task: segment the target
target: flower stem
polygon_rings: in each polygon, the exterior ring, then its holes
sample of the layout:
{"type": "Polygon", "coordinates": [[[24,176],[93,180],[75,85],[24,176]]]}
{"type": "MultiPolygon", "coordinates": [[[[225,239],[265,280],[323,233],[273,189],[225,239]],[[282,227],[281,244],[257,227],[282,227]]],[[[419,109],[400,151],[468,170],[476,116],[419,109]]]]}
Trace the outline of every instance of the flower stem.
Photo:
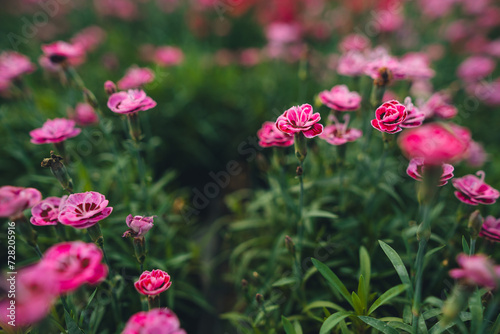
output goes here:
{"type": "MultiPolygon", "coordinates": [[[[299,218],[298,225],[298,257],[299,261],[301,260],[303,247],[304,228],[303,215],[304,190],[303,180],[303,176],[302,173],[298,173],[301,175],[298,175],[300,188],[299,200],[298,215],[298,220],[299,218]]],[[[301,161],[300,164],[300,170],[302,170],[303,163],[301,161]]],[[[302,276],[301,274],[300,272],[300,276],[302,276]]]]}
{"type": "Polygon", "coordinates": [[[475,255],[474,254],[475,252],[476,238],[472,238],[471,236],[470,241],[470,249],[469,256],[475,255]]]}

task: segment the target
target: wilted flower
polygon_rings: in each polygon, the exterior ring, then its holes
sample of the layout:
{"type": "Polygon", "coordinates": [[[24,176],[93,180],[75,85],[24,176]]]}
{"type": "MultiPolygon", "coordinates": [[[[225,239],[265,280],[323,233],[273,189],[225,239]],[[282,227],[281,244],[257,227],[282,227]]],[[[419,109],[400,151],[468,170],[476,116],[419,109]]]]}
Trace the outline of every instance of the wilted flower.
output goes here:
{"type": "Polygon", "coordinates": [[[65,140],[76,136],[81,133],[81,129],[75,127],[75,121],[63,118],[58,118],[46,121],[41,128],[30,131],[31,143],[38,144],[57,143],[65,141],[65,140]]]}
{"type": "Polygon", "coordinates": [[[483,171],[479,171],[475,174],[480,178],[470,174],[460,178],[456,178],[452,181],[453,185],[457,190],[454,195],[461,201],[465,203],[470,205],[487,204],[494,204],[496,200],[500,195],[499,191],[484,182],[485,173],[483,171]]]}
{"type": "Polygon", "coordinates": [[[180,328],[180,322],[176,315],[170,310],[166,308],[156,308],[146,312],[140,312],[135,314],[128,320],[124,329],[121,334],[155,333],[158,334],[187,334],[184,330],[180,328]]]}
{"type": "Polygon", "coordinates": [[[10,186],[2,186],[0,189],[0,217],[11,217],[15,216],[19,214],[24,210],[32,207],[42,199],[42,195],[37,189],[33,188],[26,188],[10,186]]]}
{"type": "Polygon", "coordinates": [[[457,262],[461,268],[459,269],[452,269],[449,273],[452,278],[460,280],[463,284],[468,285],[476,286],[476,285],[490,289],[496,289],[498,286],[498,282],[500,279],[500,266],[495,266],[491,260],[484,255],[480,254],[476,255],[468,256],[462,253],[457,256],[457,262]]]}
{"type": "Polygon", "coordinates": [[[167,290],[171,285],[170,276],[165,272],[161,270],[158,269],[150,271],[144,271],[141,275],[138,281],[135,282],[134,285],[138,292],[144,295],[149,296],[154,296],[159,294],[167,290]]]}
{"type": "Polygon", "coordinates": [[[313,109],[311,105],[307,104],[304,104],[300,106],[294,106],[287,110],[277,119],[276,124],[278,129],[287,134],[293,135],[302,132],[306,138],[312,138],[320,134],[323,130],[323,125],[318,123],[321,118],[319,113],[313,113],[313,109]]]}
{"type": "Polygon", "coordinates": [[[78,229],[82,229],[90,227],[109,216],[114,208],[108,206],[109,202],[105,197],[105,196],[97,192],[90,191],[90,192],[71,194],[61,205],[59,209],[60,211],[58,218],[59,222],[65,225],[68,225],[78,229]]]}
{"type": "Polygon", "coordinates": [[[122,79],[118,81],[117,85],[120,90],[126,90],[138,88],[142,87],[144,85],[153,81],[155,77],[153,72],[148,68],[140,68],[135,66],[128,69],[125,75],[122,79]]]}
{"type": "Polygon", "coordinates": [[[326,90],[319,93],[319,98],[323,104],[332,109],[339,111],[351,111],[355,110],[359,108],[361,104],[361,96],[356,92],[350,92],[346,85],[338,85],[333,87],[330,91],[326,90]]]}
{"type": "Polygon", "coordinates": [[[260,130],[258,130],[257,135],[259,139],[259,145],[263,147],[271,147],[273,146],[284,147],[293,145],[294,141],[294,137],[290,134],[284,133],[277,128],[275,122],[264,122],[260,130]]]}
{"type": "Polygon", "coordinates": [[[144,91],[140,90],[132,90],[132,89],[125,92],[118,92],[111,95],[108,100],[107,104],[111,111],[122,114],[130,114],[135,113],[139,111],[143,111],[148,110],[156,106],[156,102],[152,98],[148,97],[144,91]]]}
{"type": "Polygon", "coordinates": [[[392,100],[382,104],[375,112],[375,116],[376,118],[371,121],[372,126],[376,129],[380,131],[392,134],[402,131],[401,124],[405,122],[408,116],[408,113],[406,109],[406,106],[400,103],[396,100],[392,100]]]}
{"type": "Polygon", "coordinates": [[[332,114],[331,116],[335,124],[327,125],[324,129],[324,131],[320,134],[320,138],[324,139],[324,140],[333,145],[342,145],[348,142],[352,142],[356,140],[362,136],[362,131],[358,129],[352,128],[348,128],[349,118],[350,120],[350,115],[346,114],[344,117],[344,123],[340,123],[332,114]]]}
{"type": "Polygon", "coordinates": [[[131,214],[126,217],[126,223],[129,228],[123,236],[142,237],[153,227],[153,220],[156,216],[147,217],[145,216],[132,216],[131,214]]]}
{"type": "MultiPolygon", "coordinates": [[[[422,181],[424,173],[425,165],[423,158],[415,158],[410,161],[406,171],[409,176],[418,181],[422,181]]],[[[442,174],[438,186],[443,186],[447,184],[450,179],[454,176],[453,172],[455,167],[449,164],[442,164],[442,174]]]]}
{"type": "Polygon", "coordinates": [[[496,242],[500,242],[500,219],[496,219],[496,218],[492,216],[487,216],[489,217],[486,217],[480,231],[479,236],[496,242]]]}
{"type": "Polygon", "coordinates": [[[58,197],[47,197],[34,206],[31,210],[32,216],[29,221],[34,225],[40,226],[57,225],[59,212],[59,207],[63,199],[58,197]]]}

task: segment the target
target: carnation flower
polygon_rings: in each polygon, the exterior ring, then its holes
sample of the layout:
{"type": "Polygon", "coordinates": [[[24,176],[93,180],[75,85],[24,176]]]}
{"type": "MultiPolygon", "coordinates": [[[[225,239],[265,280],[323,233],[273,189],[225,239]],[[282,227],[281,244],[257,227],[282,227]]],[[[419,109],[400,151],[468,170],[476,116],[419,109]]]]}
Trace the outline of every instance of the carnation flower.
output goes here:
{"type": "Polygon", "coordinates": [[[57,143],[65,141],[65,140],[76,136],[81,133],[81,129],[75,127],[75,121],[63,118],[57,118],[52,120],[50,119],[45,122],[42,127],[34,130],[30,131],[31,143],[38,144],[57,143]]]}
{"type": "Polygon", "coordinates": [[[371,121],[372,126],[378,130],[382,132],[393,134],[402,131],[401,126],[406,120],[408,115],[405,105],[401,104],[396,100],[392,100],[382,104],[375,112],[375,116],[376,118],[371,121]]]}
{"type": "Polygon", "coordinates": [[[147,217],[145,216],[132,216],[131,214],[126,217],[126,223],[129,228],[124,234],[123,237],[129,236],[136,237],[143,237],[153,226],[153,220],[156,216],[147,217]]]}
{"type": "Polygon", "coordinates": [[[280,147],[284,147],[293,145],[294,141],[294,137],[290,134],[284,133],[277,128],[275,122],[264,122],[260,130],[258,130],[257,135],[259,139],[259,145],[263,147],[270,147],[275,146],[280,147]]]}
{"type": "Polygon", "coordinates": [[[138,292],[144,295],[149,296],[155,296],[167,290],[171,285],[170,276],[165,272],[161,270],[157,269],[152,271],[144,271],[141,275],[138,281],[135,282],[134,285],[138,292]]]}
{"type": "Polygon", "coordinates": [[[343,85],[338,85],[333,87],[330,91],[326,90],[319,93],[319,98],[323,104],[332,109],[339,111],[353,111],[359,108],[361,104],[361,96],[356,92],[350,92],[347,86],[343,85]]]}
{"type": "Polygon", "coordinates": [[[33,188],[26,188],[10,186],[2,186],[0,189],[0,217],[13,217],[19,215],[24,210],[32,207],[42,199],[42,195],[37,189],[33,188]]]}
{"type": "Polygon", "coordinates": [[[321,118],[319,113],[313,113],[313,109],[311,105],[307,104],[304,104],[300,106],[295,106],[287,110],[277,119],[276,124],[277,128],[283,132],[290,135],[302,132],[306,138],[312,138],[319,135],[323,130],[323,125],[318,123],[321,118]]]}
{"type": "MultiPolygon", "coordinates": [[[[410,162],[406,171],[409,176],[418,181],[422,181],[424,173],[425,165],[423,158],[413,158],[410,162]]],[[[455,167],[449,164],[442,164],[442,174],[438,186],[443,186],[447,184],[450,179],[454,176],[453,172],[455,167]]]]}
{"type": "Polygon", "coordinates": [[[34,225],[40,226],[57,225],[58,221],[59,209],[61,203],[64,199],[57,197],[48,197],[43,200],[39,202],[31,210],[32,216],[29,221],[34,225]]]}
{"type": "Polygon", "coordinates": [[[500,219],[496,219],[496,218],[492,216],[488,216],[484,221],[480,231],[479,236],[495,242],[500,242],[500,219]]]}
{"type": "Polygon", "coordinates": [[[170,310],[166,308],[156,308],[146,312],[140,312],[135,314],[128,320],[124,329],[121,334],[155,333],[156,334],[187,334],[184,330],[180,328],[180,322],[176,315],[170,310]]]}
{"type": "Polygon", "coordinates": [[[61,205],[59,209],[60,212],[58,218],[59,222],[65,225],[68,225],[78,229],[82,229],[90,227],[109,216],[114,208],[108,206],[109,202],[105,197],[105,196],[97,192],[90,191],[90,192],[71,194],[61,205]]]}
{"type": "Polygon", "coordinates": [[[144,91],[140,90],[129,90],[126,92],[118,92],[111,95],[108,100],[107,104],[111,111],[122,114],[130,114],[135,113],[139,111],[143,111],[148,110],[156,106],[156,102],[152,98],[148,97],[144,91]]]}
{"type": "Polygon", "coordinates": [[[457,269],[452,269],[449,273],[452,278],[460,280],[463,284],[484,287],[490,289],[496,289],[498,286],[498,282],[500,279],[500,266],[495,266],[491,260],[484,255],[481,254],[469,256],[460,253],[457,257],[457,262],[461,268],[457,269]]]}
{"type": "Polygon", "coordinates": [[[455,196],[461,201],[465,203],[470,205],[487,204],[494,204],[496,200],[500,195],[499,191],[484,182],[485,173],[483,171],[479,171],[475,174],[480,177],[472,175],[467,175],[463,177],[454,179],[452,182],[457,191],[455,191],[455,196]]]}
{"type": "Polygon", "coordinates": [[[148,68],[131,67],[127,71],[125,75],[122,79],[118,81],[117,85],[120,90],[126,90],[139,88],[144,85],[153,81],[155,77],[153,72],[148,68]]]}
{"type": "Polygon", "coordinates": [[[320,134],[320,138],[324,140],[333,145],[342,145],[348,142],[352,142],[356,140],[362,136],[362,131],[358,129],[352,128],[348,128],[348,125],[350,117],[347,113],[344,117],[344,123],[340,123],[335,116],[331,115],[334,124],[328,125],[324,128],[324,131],[320,134]]]}

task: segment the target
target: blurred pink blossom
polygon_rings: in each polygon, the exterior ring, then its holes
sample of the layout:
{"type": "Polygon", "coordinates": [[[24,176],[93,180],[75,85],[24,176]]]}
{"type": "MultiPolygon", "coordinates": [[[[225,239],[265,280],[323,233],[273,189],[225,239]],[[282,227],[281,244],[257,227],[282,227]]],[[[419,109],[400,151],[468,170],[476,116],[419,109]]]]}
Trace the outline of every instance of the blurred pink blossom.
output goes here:
{"type": "Polygon", "coordinates": [[[96,112],[92,106],[87,103],[78,103],[75,108],[74,113],[71,113],[70,118],[75,121],[78,125],[83,127],[93,125],[98,123],[99,118],[96,112]]]}
{"type": "Polygon", "coordinates": [[[62,142],[70,138],[77,136],[81,131],[81,129],[75,127],[75,121],[63,118],[58,118],[46,121],[41,128],[33,129],[35,130],[30,131],[31,143],[38,144],[57,143],[62,142]]]}
{"type": "Polygon", "coordinates": [[[339,111],[353,111],[359,108],[361,104],[361,97],[358,93],[353,91],[351,92],[346,85],[336,85],[330,91],[326,90],[319,93],[318,97],[323,104],[332,109],[339,111]]]}
{"type": "Polygon", "coordinates": [[[159,65],[164,67],[178,65],[183,62],[184,58],[184,54],[180,48],[168,46],[164,46],[162,47],[158,47],[154,52],[153,58],[155,63],[159,65]]]}
{"type": "Polygon", "coordinates": [[[426,118],[437,117],[444,119],[450,119],[456,116],[458,112],[457,108],[450,104],[451,102],[451,98],[448,93],[442,92],[437,92],[430,97],[426,103],[421,106],[421,111],[424,112],[426,118]]]}
{"type": "MultiPolygon", "coordinates": [[[[420,158],[415,158],[410,161],[406,171],[409,176],[418,181],[422,181],[424,173],[425,167],[424,159],[420,158]]],[[[451,178],[455,175],[453,174],[454,168],[451,164],[442,164],[442,174],[438,186],[442,186],[446,185],[451,178]]]]}
{"type": "Polygon", "coordinates": [[[41,48],[43,52],[45,57],[55,66],[59,66],[61,64],[66,63],[72,66],[77,66],[84,62],[85,57],[85,53],[80,45],[71,44],[63,41],[58,41],[51,44],[42,45],[41,48]]]}
{"type": "Polygon", "coordinates": [[[360,34],[351,34],[346,36],[342,39],[342,40],[339,45],[340,50],[344,53],[351,51],[363,51],[369,48],[371,44],[370,40],[364,36],[360,34]]]}
{"type": "Polygon", "coordinates": [[[290,146],[294,144],[294,138],[292,135],[284,133],[277,128],[275,122],[264,122],[261,128],[258,130],[257,135],[259,139],[259,145],[262,147],[272,147],[274,146],[279,147],[283,147],[290,146]]]}
{"type": "Polygon", "coordinates": [[[332,113],[330,116],[334,123],[326,126],[323,131],[320,135],[320,138],[324,140],[333,145],[342,145],[348,142],[352,142],[358,140],[362,135],[362,131],[358,129],[354,128],[348,128],[350,118],[350,114],[344,114],[343,121],[344,119],[344,123],[340,123],[332,113]]]}
{"type": "Polygon", "coordinates": [[[125,90],[139,88],[153,81],[155,77],[154,73],[148,68],[142,68],[135,66],[131,66],[126,72],[123,78],[118,81],[117,85],[120,90],[125,90]]]}
{"type": "Polygon", "coordinates": [[[423,124],[423,122],[425,119],[425,114],[418,108],[413,104],[410,97],[406,97],[404,101],[404,104],[408,113],[406,120],[400,125],[401,127],[406,128],[410,128],[417,127],[423,124]]]}
{"type": "Polygon", "coordinates": [[[499,191],[484,182],[485,173],[483,171],[479,171],[475,174],[480,177],[470,174],[460,178],[456,178],[452,181],[453,185],[457,190],[454,194],[461,201],[469,205],[488,204],[494,204],[500,195],[499,191]]]}
{"type": "Polygon", "coordinates": [[[471,56],[465,60],[461,63],[457,70],[457,76],[461,79],[465,81],[476,81],[482,79],[492,73],[496,65],[495,61],[488,57],[482,56],[471,56]]]}
{"type": "Polygon", "coordinates": [[[351,51],[346,53],[341,56],[338,62],[337,72],[342,75],[349,76],[359,76],[364,74],[364,70],[367,63],[365,56],[360,52],[355,51],[351,51]]]}
{"type": "Polygon", "coordinates": [[[180,323],[176,315],[170,310],[166,308],[156,308],[147,312],[143,311],[135,314],[127,321],[126,325],[121,334],[153,333],[160,334],[187,334],[184,330],[180,328],[180,323]]]}
{"type": "Polygon", "coordinates": [[[82,30],[78,33],[71,39],[71,43],[76,46],[80,47],[84,52],[90,52],[96,49],[98,45],[102,43],[105,39],[106,35],[105,31],[101,28],[97,26],[91,26],[82,30]]]}
{"type": "Polygon", "coordinates": [[[462,253],[457,256],[457,262],[461,268],[457,269],[452,269],[449,273],[452,278],[457,279],[468,285],[476,285],[490,289],[496,289],[498,286],[498,282],[500,278],[500,266],[495,266],[492,260],[481,254],[469,256],[462,253]]]}
{"type": "Polygon", "coordinates": [[[148,97],[144,91],[140,90],[135,90],[131,89],[126,92],[122,91],[113,94],[109,97],[107,105],[110,110],[116,113],[124,114],[128,114],[135,113],[139,111],[143,111],[148,110],[156,106],[156,102],[152,98],[148,97]]]}
{"type": "Polygon", "coordinates": [[[0,78],[6,81],[14,80],[20,77],[25,74],[31,73],[35,70],[35,66],[31,62],[29,58],[19,53],[12,51],[5,51],[0,54],[0,78]]]}
{"type": "Polygon", "coordinates": [[[417,52],[411,52],[406,54],[400,59],[400,63],[402,67],[403,67],[407,77],[412,80],[421,79],[429,79],[435,76],[435,72],[430,67],[430,61],[428,57],[425,53],[417,52]]]}
{"type": "Polygon", "coordinates": [[[42,198],[41,192],[34,188],[27,188],[11,186],[8,185],[0,187],[0,217],[13,217],[18,215],[22,213],[22,211],[32,207],[39,202],[42,198]]]}
{"type": "Polygon", "coordinates": [[[482,226],[479,236],[495,242],[500,242],[500,219],[496,219],[496,218],[492,216],[487,216],[489,217],[486,217],[482,226]]]}

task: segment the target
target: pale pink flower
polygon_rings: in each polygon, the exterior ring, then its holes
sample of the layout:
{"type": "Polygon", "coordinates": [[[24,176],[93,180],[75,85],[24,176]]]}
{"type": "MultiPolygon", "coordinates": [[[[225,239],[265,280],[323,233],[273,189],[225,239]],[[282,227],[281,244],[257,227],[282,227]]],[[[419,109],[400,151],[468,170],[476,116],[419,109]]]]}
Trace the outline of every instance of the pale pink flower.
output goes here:
{"type": "Polygon", "coordinates": [[[464,10],[467,14],[476,15],[478,15],[484,13],[488,8],[490,6],[491,0],[461,0],[460,2],[462,3],[464,10]]]}
{"type": "MultiPolygon", "coordinates": [[[[463,20],[456,20],[449,25],[445,31],[444,36],[446,39],[453,43],[456,43],[467,38],[469,35],[472,29],[469,25],[467,21],[463,20]]],[[[430,0],[428,1],[432,1],[434,0],[430,0]]]]}
{"type": "Polygon", "coordinates": [[[400,63],[403,68],[407,76],[410,80],[425,79],[429,79],[435,76],[435,72],[430,67],[430,61],[427,55],[423,53],[417,52],[411,52],[406,54],[400,59],[400,63]]]}
{"type": "Polygon", "coordinates": [[[288,134],[284,133],[277,128],[275,122],[264,122],[260,130],[258,130],[257,135],[259,139],[259,145],[262,147],[273,147],[271,146],[283,147],[290,146],[294,144],[294,139],[293,135],[288,134]]]}
{"type": "Polygon", "coordinates": [[[126,217],[126,223],[129,228],[124,234],[123,237],[131,236],[132,237],[143,237],[153,226],[153,219],[157,216],[152,216],[148,217],[144,216],[132,216],[131,214],[126,217]]]}
{"type": "Polygon", "coordinates": [[[339,111],[353,111],[359,108],[361,104],[361,97],[358,93],[353,91],[351,92],[346,85],[338,85],[333,87],[330,91],[326,90],[319,93],[319,98],[323,104],[332,109],[339,111]]]}
{"type": "Polygon", "coordinates": [[[494,57],[500,58],[500,39],[496,39],[496,40],[491,41],[487,46],[485,51],[490,55],[494,57]]]}
{"type": "Polygon", "coordinates": [[[415,80],[414,82],[413,80],[410,90],[410,95],[412,95],[418,98],[427,99],[433,94],[434,90],[432,84],[430,80],[415,80]]]}
{"type": "Polygon", "coordinates": [[[59,222],[65,225],[68,225],[78,229],[82,229],[90,227],[109,216],[114,208],[108,206],[109,202],[105,197],[105,196],[97,192],[90,192],[70,194],[65,201],[61,203],[59,210],[60,212],[58,218],[59,222]]]}
{"type": "Polygon", "coordinates": [[[365,57],[362,53],[356,51],[352,51],[346,53],[341,56],[338,62],[337,72],[342,75],[349,76],[359,76],[364,74],[364,69],[366,65],[367,61],[365,57]]]}
{"type": "Polygon", "coordinates": [[[35,70],[35,66],[31,62],[29,58],[19,53],[12,51],[5,51],[0,54],[0,76],[3,80],[8,81],[14,80],[25,74],[31,73],[35,70]]]}
{"type": "Polygon", "coordinates": [[[102,43],[105,39],[106,35],[105,31],[101,28],[97,26],[91,26],[82,30],[78,33],[71,39],[71,43],[81,48],[85,52],[90,52],[96,49],[98,45],[102,43]]]}
{"type": "Polygon", "coordinates": [[[364,51],[364,50],[369,48],[371,44],[370,40],[364,36],[360,34],[352,34],[345,36],[342,40],[339,45],[341,51],[344,53],[351,51],[364,51]]]}
{"type": "Polygon", "coordinates": [[[184,60],[184,54],[180,48],[168,46],[164,46],[162,47],[158,47],[154,52],[153,60],[157,64],[164,67],[177,65],[181,64],[184,60]]]}
{"type": "Polygon", "coordinates": [[[147,96],[143,90],[129,90],[126,92],[118,92],[113,94],[109,97],[107,105],[112,112],[123,114],[128,114],[135,113],[139,111],[143,111],[148,110],[156,106],[156,102],[151,98],[147,96]]]}
{"type": "MultiPolygon", "coordinates": [[[[425,164],[424,159],[420,158],[415,158],[410,161],[406,171],[409,176],[418,181],[422,181],[424,173],[425,168],[425,164]]],[[[442,186],[446,185],[451,178],[455,175],[453,174],[454,168],[451,164],[442,164],[442,174],[438,186],[442,186]]]]}
{"type": "Polygon", "coordinates": [[[320,134],[320,138],[324,140],[333,145],[342,145],[348,142],[352,142],[358,140],[362,135],[362,131],[358,129],[354,128],[348,128],[348,126],[350,117],[349,113],[344,115],[344,123],[340,123],[333,114],[330,116],[334,123],[334,124],[327,125],[324,129],[324,131],[320,134]]]}
{"type": "Polygon", "coordinates": [[[498,286],[498,282],[500,279],[500,266],[495,266],[492,260],[491,260],[482,254],[468,256],[462,253],[457,256],[457,262],[461,268],[457,269],[452,269],[449,273],[452,278],[457,279],[468,285],[476,285],[490,289],[496,289],[498,286]]]}
{"type": "Polygon", "coordinates": [[[130,0],[94,0],[94,4],[96,11],[99,15],[117,17],[121,19],[129,21],[135,19],[139,12],[136,3],[130,0]]]}
{"type": "Polygon", "coordinates": [[[76,107],[75,108],[74,114],[71,114],[70,118],[74,120],[78,125],[83,126],[87,126],[96,124],[99,120],[99,118],[96,112],[92,106],[87,103],[78,103],[76,107]]]}
{"type": "Polygon", "coordinates": [[[404,101],[406,108],[408,114],[406,119],[400,126],[403,128],[411,128],[416,127],[422,125],[425,119],[425,114],[422,112],[415,106],[413,104],[410,97],[406,97],[404,101]]]}
{"type": "Polygon", "coordinates": [[[425,17],[432,18],[437,18],[442,17],[448,14],[451,10],[453,6],[458,0],[442,0],[438,1],[432,0],[419,0],[418,2],[425,17]]]}
{"type": "Polygon", "coordinates": [[[2,186],[0,189],[0,217],[12,217],[16,216],[22,212],[22,211],[32,207],[42,199],[42,195],[37,189],[33,188],[26,188],[10,186],[2,186]]]}
{"type": "Polygon", "coordinates": [[[371,61],[369,61],[364,69],[364,73],[374,79],[380,78],[380,70],[385,68],[391,72],[392,76],[395,80],[400,80],[406,78],[406,68],[394,57],[388,55],[384,55],[371,61]]]}
{"type": "Polygon", "coordinates": [[[442,92],[437,92],[431,96],[427,102],[419,109],[424,113],[426,118],[430,118],[435,116],[444,119],[450,119],[456,116],[458,112],[457,108],[451,105],[451,98],[448,93],[442,92]]]}
{"type": "Polygon", "coordinates": [[[75,127],[75,121],[63,118],[58,118],[46,121],[41,128],[30,131],[31,143],[38,144],[57,143],[62,142],[70,138],[77,136],[81,131],[81,129],[75,127]]]}
{"type": "Polygon", "coordinates": [[[118,81],[117,85],[120,90],[126,90],[138,88],[144,86],[144,85],[153,81],[155,77],[154,73],[148,68],[142,68],[134,66],[129,68],[126,73],[122,79],[118,81]]]}
{"type": "Polygon", "coordinates": [[[485,162],[488,158],[488,155],[481,144],[472,140],[470,141],[469,147],[466,153],[466,160],[469,165],[475,167],[481,167],[485,162]]]}
{"type": "Polygon", "coordinates": [[[482,56],[471,56],[465,60],[461,63],[457,70],[457,76],[461,79],[465,81],[475,81],[480,80],[492,73],[496,66],[495,61],[488,57],[482,56]]]}
{"type": "Polygon", "coordinates": [[[158,269],[150,271],[144,271],[141,275],[138,281],[135,282],[134,285],[137,291],[142,294],[148,296],[154,296],[159,294],[167,290],[171,285],[170,276],[165,272],[161,270],[158,269]]]}
{"type": "Polygon", "coordinates": [[[375,111],[375,119],[371,120],[371,125],[376,129],[382,132],[393,134],[402,131],[401,126],[406,120],[408,115],[406,108],[406,106],[400,103],[396,100],[392,100],[384,103],[375,111]]]}
{"type": "Polygon", "coordinates": [[[277,128],[283,132],[291,135],[302,132],[306,138],[312,138],[319,135],[323,130],[323,125],[318,123],[321,118],[319,113],[313,113],[313,109],[311,105],[307,104],[304,104],[300,106],[294,106],[287,110],[277,119],[276,124],[277,128]]]}
{"type": "Polygon", "coordinates": [[[285,44],[299,41],[301,39],[302,31],[301,26],[296,23],[288,23],[274,22],[266,27],[266,37],[270,43],[285,44]]]}
{"type": "Polygon", "coordinates": [[[34,206],[31,210],[32,216],[29,221],[34,225],[41,226],[57,225],[58,221],[59,209],[61,203],[64,199],[57,197],[47,197],[34,206]]]}
{"type": "Polygon", "coordinates": [[[62,41],[58,41],[51,44],[41,46],[44,55],[52,64],[57,65],[66,62],[71,65],[74,66],[81,64],[84,60],[85,54],[83,50],[80,45],[76,45],[72,44],[62,41]]]}
{"type": "Polygon", "coordinates": [[[496,219],[496,218],[492,216],[487,216],[489,217],[486,217],[483,223],[479,236],[495,242],[500,242],[500,219],[496,219]]]}
{"type": "Polygon", "coordinates": [[[483,171],[479,171],[475,174],[480,177],[470,174],[460,178],[455,178],[452,182],[457,191],[454,192],[455,196],[461,201],[469,205],[488,204],[494,204],[500,195],[500,192],[484,182],[485,173],[483,171]]]}
{"type": "Polygon", "coordinates": [[[374,14],[376,22],[376,25],[381,32],[392,32],[398,29],[402,26],[404,22],[404,18],[402,12],[391,9],[385,10],[379,10],[374,14]]]}
{"type": "Polygon", "coordinates": [[[145,311],[134,314],[127,322],[125,327],[121,334],[140,334],[144,333],[167,334],[187,334],[184,330],[180,328],[180,322],[176,315],[170,310],[166,308],[158,308],[145,312],[145,311]]]}
{"type": "Polygon", "coordinates": [[[46,251],[39,265],[46,272],[52,273],[59,293],[66,293],[74,291],[84,284],[97,285],[105,279],[108,273],[108,269],[106,265],[101,262],[103,258],[103,253],[96,244],[79,241],[74,241],[60,243],[53,246],[46,251]]]}

